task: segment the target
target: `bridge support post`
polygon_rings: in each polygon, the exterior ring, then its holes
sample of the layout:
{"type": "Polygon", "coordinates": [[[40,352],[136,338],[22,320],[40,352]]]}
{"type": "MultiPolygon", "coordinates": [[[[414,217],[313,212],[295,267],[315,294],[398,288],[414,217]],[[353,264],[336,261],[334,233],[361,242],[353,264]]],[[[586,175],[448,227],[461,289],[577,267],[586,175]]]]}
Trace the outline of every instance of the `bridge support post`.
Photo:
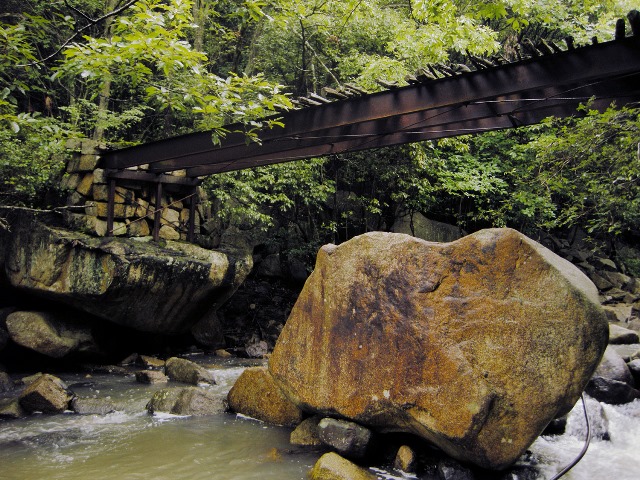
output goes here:
{"type": "Polygon", "coordinates": [[[156,186],[156,197],[155,201],[154,222],[153,239],[156,243],[159,239],[159,233],[161,220],[162,208],[162,183],[158,182],[156,186]]]}
{"type": "Polygon", "coordinates": [[[116,186],[116,179],[110,179],[109,182],[108,196],[107,211],[107,231],[106,236],[111,237],[113,236],[114,224],[115,194],[116,186]]]}
{"type": "Polygon", "coordinates": [[[194,243],[195,221],[196,208],[198,199],[197,191],[197,187],[194,187],[192,193],[189,212],[188,231],[188,240],[190,243],[194,243]]]}

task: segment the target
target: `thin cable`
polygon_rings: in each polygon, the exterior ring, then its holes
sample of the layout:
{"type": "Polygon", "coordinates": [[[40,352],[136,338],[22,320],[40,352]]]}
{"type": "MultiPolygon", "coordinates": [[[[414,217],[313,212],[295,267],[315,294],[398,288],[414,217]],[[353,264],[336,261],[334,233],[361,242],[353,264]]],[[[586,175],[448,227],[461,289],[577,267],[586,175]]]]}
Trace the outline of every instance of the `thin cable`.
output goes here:
{"type": "Polygon", "coordinates": [[[579,455],[569,464],[565,467],[557,474],[549,480],[558,480],[573,468],[583,457],[586,453],[590,443],[591,437],[590,423],[589,420],[586,407],[586,402],[583,394],[581,394],[582,404],[585,417],[587,431],[586,436],[585,444],[582,449],[579,455]]]}

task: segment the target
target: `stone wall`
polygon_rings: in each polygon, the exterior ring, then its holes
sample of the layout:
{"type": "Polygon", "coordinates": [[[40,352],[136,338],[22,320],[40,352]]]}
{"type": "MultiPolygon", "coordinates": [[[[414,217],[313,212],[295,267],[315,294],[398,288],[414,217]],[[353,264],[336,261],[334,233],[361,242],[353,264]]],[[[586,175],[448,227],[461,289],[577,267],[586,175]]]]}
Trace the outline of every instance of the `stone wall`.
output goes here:
{"type": "MultiPolygon", "coordinates": [[[[68,208],[64,214],[65,224],[70,228],[77,229],[97,236],[107,236],[107,226],[108,196],[109,188],[107,175],[100,162],[100,154],[106,150],[106,146],[92,140],[75,138],[67,141],[67,147],[72,153],[61,185],[69,191],[66,204],[68,208]]],[[[156,190],[154,183],[118,179],[115,194],[113,236],[144,237],[152,235],[154,227],[155,198],[156,190]]],[[[190,203],[192,199],[193,187],[186,185],[172,185],[164,184],[161,205],[162,209],[159,232],[160,238],[171,240],[187,240],[190,203]]],[[[194,224],[194,232],[198,234],[205,215],[205,209],[199,200],[206,197],[198,187],[196,198],[197,206],[194,224]]],[[[147,170],[147,165],[138,167],[131,167],[126,170],[147,170]]],[[[185,176],[184,171],[169,174],[175,176],[185,176]]]]}

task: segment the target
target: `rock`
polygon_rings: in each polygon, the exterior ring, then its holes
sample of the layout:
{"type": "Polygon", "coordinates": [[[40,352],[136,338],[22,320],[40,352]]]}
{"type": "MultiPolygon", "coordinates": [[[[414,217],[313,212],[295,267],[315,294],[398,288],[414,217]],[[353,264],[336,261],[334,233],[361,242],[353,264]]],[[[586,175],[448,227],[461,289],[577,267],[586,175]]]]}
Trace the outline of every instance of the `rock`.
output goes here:
{"type": "Polygon", "coordinates": [[[145,332],[172,334],[188,332],[195,320],[215,305],[220,305],[228,299],[251,271],[252,257],[249,253],[237,251],[230,253],[209,250],[181,242],[166,241],[164,246],[154,242],[146,243],[128,239],[111,239],[99,238],[46,225],[43,221],[21,212],[12,222],[3,260],[6,258],[5,268],[11,285],[30,293],[66,304],[111,322],[145,332]]]}
{"type": "Polygon", "coordinates": [[[368,471],[332,452],[323,455],[316,463],[308,475],[310,480],[376,480],[376,476],[368,471]]]}
{"type": "Polygon", "coordinates": [[[635,389],[625,382],[594,376],[589,382],[585,390],[588,395],[601,402],[615,405],[628,403],[640,397],[640,391],[635,389]]]}
{"type": "Polygon", "coordinates": [[[248,357],[253,358],[263,358],[267,355],[269,351],[269,347],[266,341],[257,339],[253,339],[252,341],[245,346],[245,350],[248,357]]]}
{"type": "Polygon", "coordinates": [[[257,270],[257,274],[264,277],[283,277],[279,254],[272,254],[265,257],[260,263],[257,270]]]}
{"type": "Polygon", "coordinates": [[[11,380],[9,376],[6,372],[2,371],[0,371],[0,393],[8,392],[14,388],[13,382],[11,380]]]}
{"type": "Polygon", "coordinates": [[[631,373],[626,363],[621,356],[617,353],[615,349],[610,346],[608,346],[603,357],[594,374],[595,376],[618,381],[633,385],[633,381],[631,373]]]}
{"type": "Polygon", "coordinates": [[[162,412],[170,413],[176,415],[187,415],[198,416],[218,414],[223,411],[222,400],[211,392],[201,388],[193,387],[182,388],[166,389],[156,392],[150,401],[147,405],[147,409],[149,413],[162,412]]]}
{"type": "Polygon", "coordinates": [[[614,324],[609,324],[609,344],[634,344],[639,343],[640,339],[637,332],[622,327],[614,324]]]}
{"type": "Polygon", "coordinates": [[[157,369],[165,367],[165,361],[151,356],[143,355],[139,355],[137,359],[137,363],[144,367],[151,368],[155,368],[157,369]]]}
{"type": "Polygon", "coordinates": [[[307,410],[344,418],[385,431],[403,431],[421,436],[454,457],[486,468],[501,469],[515,462],[552,419],[570,411],[594,371],[607,345],[608,325],[594,286],[578,268],[510,228],[480,231],[450,244],[435,244],[400,234],[373,232],[355,238],[338,246],[326,245],[319,252],[315,269],[306,283],[279,338],[269,362],[270,371],[288,398],[307,410]]]}
{"type": "Polygon", "coordinates": [[[323,418],[318,425],[318,436],[323,443],[333,448],[341,455],[352,458],[363,458],[366,454],[372,435],[370,430],[353,422],[331,418],[323,418]]]}
{"type": "Polygon", "coordinates": [[[589,274],[589,277],[599,291],[607,291],[613,288],[614,285],[602,276],[599,271],[597,272],[593,272],[589,274]]]}
{"type": "Polygon", "coordinates": [[[640,344],[633,344],[629,345],[610,345],[622,358],[626,363],[637,358],[640,358],[640,344]]]}
{"type": "MultiPolygon", "coordinates": [[[[597,400],[585,395],[586,407],[589,419],[591,435],[591,439],[610,440],[609,421],[601,404],[597,400]]],[[[585,438],[587,430],[583,407],[579,401],[569,415],[566,432],[568,434],[576,437],[581,440],[585,438]]]]}
{"type": "Polygon", "coordinates": [[[97,351],[90,329],[72,323],[66,322],[49,313],[28,311],[16,311],[8,316],[6,322],[9,334],[15,343],[52,358],[61,358],[77,350],[88,351],[97,351]]]}
{"type": "Polygon", "coordinates": [[[27,412],[32,413],[37,411],[45,413],[61,413],[67,409],[72,396],[66,389],[62,381],[51,375],[45,374],[40,376],[28,385],[19,397],[20,406],[27,412]]]}
{"type": "Polygon", "coordinates": [[[611,259],[597,256],[593,256],[590,260],[591,264],[598,269],[609,272],[615,272],[618,270],[616,265],[611,259]]]}
{"type": "Polygon", "coordinates": [[[292,403],[283,393],[277,385],[265,367],[251,367],[244,370],[229,392],[227,399],[230,410],[270,423],[278,425],[294,426],[300,423],[302,419],[302,411],[292,403]]]}
{"type": "Polygon", "coordinates": [[[26,416],[26,412],[21,407],[18,399],[12,399],[5,403],[0,403],[0,419],[10,420],[22,418],[26,416]]]}
{"type": "Polygon", "coordinates": [[[318,446],[323,445],[323,443],[319,436],[318,425],[322,417],[318,416],[313,416],[302,421],[290,434],[290,442],[292,445],[305,446],[318,446]]]}
{"type": "Polygon", "coordinates": [[[516,466],[502,476],[501,475],[500,480],[538,480],[541,478],[540,473],[536,468],[529,466],[516,466]]]}
{"type": "Polygon", "coordinates": [[[234,356],[233,354],[224,349],[218,349],[214,352],[216,356],[224,358],[229,358],[234,356]]]}
{"type": "Polygon", "coordinates": [[[300,260],[296,258],[289,258],[288,262],[288,267],[290,278],[293,282],[304,283],[309,275],[306,264],[300,260]]]}
{"type": "Polygon", "coordinates": [[[636,385],[640,385],[640,359],[636,359],[631,361],[627,364],[627,365],[635,381],[636,385]]]}
{"type": "Polygon", "coordinates": [[[604,305],[603,308],[608,318],[609,322],[626,322],[631,315],[631,311],[632,309],[630,305],[622,304],[615,304],[613,305],[604,305]]]}
{"type": "Polygon", "coordinates": [[[105,415],[113,412],[116,410],[115,405],[110,399],[96,398],[86,398],[76,397],[71,400],[71,410],[78,414],[85,415],[105,415]]]}
{"type": "Polygon", "coordinates": [[[452,242],[461,238],[464,233],[460,228],[452,225],[428,219],[422,213],[417,212],[412,215],[408,214],[404,214],[398,215],[391,229],[392,232],[408,234],[427,241],[436,242],[452,242]]]}
{"type": "Polygon", "coordinates": [[[135,378],[138,383],[148,384],[167,383],[169,379],[165,374],[159,371],[153,370],[143,370],[135,373],[135,378]]]}
{"type": "Polygon", "coordinates": [[[408,473],[415,473],[416,469],[417,457],[415,452],[409,446],[403,445],[399,449],[394,460],[394,468],[402,471],[408,473]]]}
{"type": "Polygon", "coordinates": [[[541,435],[561,435],[565,433],[567,422],[567,416],[565,415],[558,418],[554,419],[547,425],[541,435]]]}
{"type": "Polygon", "coordinates": [[[218,349],[225,346],[224,332],[223,331],[222,325],[215,310],[213,309],[208,312],[191,328],[191,332],[194,338],[199,344],[212,349],[218,349]]]}
{"type": "Polygon", "coordinates": [[[472,471],[458,462],[452,459],[443,459],[438,462],[437,469],[440,480],[474,480],[475,477],[472,471]]]}
{"type": "Polygon", "coordinates": [[[630,282],[631,278],[625,274],[618,272],[614,272],[604,271],[600,274],[607,280],[616,288],[621,289],[630,282]]]}
{"type": "Polygon", "coordinates": [[[167,376],[172,380],[197,385],[200,383],[204,383],[215,384],[214,374],[199,365],[189,360],[176,357],[171,357],[166,362],[165,368],[167,376]]]}
{"type": "Polygon", "coordinates": [[[118,363],[118,366],[130,366],[136,364],[138,360],[138,354],[136,353],[132,353],[118,363]]]}

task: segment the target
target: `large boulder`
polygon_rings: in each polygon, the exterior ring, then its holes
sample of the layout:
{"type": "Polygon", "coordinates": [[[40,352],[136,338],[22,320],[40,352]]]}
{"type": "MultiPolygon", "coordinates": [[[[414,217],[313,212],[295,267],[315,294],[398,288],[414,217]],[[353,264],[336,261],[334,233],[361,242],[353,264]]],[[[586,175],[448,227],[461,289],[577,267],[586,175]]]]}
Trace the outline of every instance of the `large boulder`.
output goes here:
{"type": "Polygon", "coordinates": [[[498,470],[513,463],[553,419],[571,410],[606,349],[608,332],[607,319],[599,304],[597,289],[582,272],[541,245],[511,229],[489,229],[448,244],[431,243],[402,234],[371,232],[339,245],[321,247],[314,270],[293,309],[269,361],[270,372],[288,397],[306,411],[341,417],[385,431],[405,431],[426,438],[457,459],[498,470]]]}
{"type": "Polygon", "coordinates": [[[97,238],[51,226],[26,214],[12,216],[11,232],[4,235],[4,258],[0,258],[11,285],[34,294],[61,302],[99,317],[140,331],[170,334],[186,332],[203,315],[214,306],[222,304],[239,286],[252,269],[251,253],[214,251],[181,242],[167,241],[162,244],[124,239],[97,238]]]}
{"type": "Polygon", "coordinates": [[[50,313],[33,311],[16,311],[8,316],[6,320],[7,329],[12,340],[16,343],[24,347],[53,358],[61,358],[75,351],[94,352],[98,351],[90,329],[75,323],[68,322],[50,313]]]}

